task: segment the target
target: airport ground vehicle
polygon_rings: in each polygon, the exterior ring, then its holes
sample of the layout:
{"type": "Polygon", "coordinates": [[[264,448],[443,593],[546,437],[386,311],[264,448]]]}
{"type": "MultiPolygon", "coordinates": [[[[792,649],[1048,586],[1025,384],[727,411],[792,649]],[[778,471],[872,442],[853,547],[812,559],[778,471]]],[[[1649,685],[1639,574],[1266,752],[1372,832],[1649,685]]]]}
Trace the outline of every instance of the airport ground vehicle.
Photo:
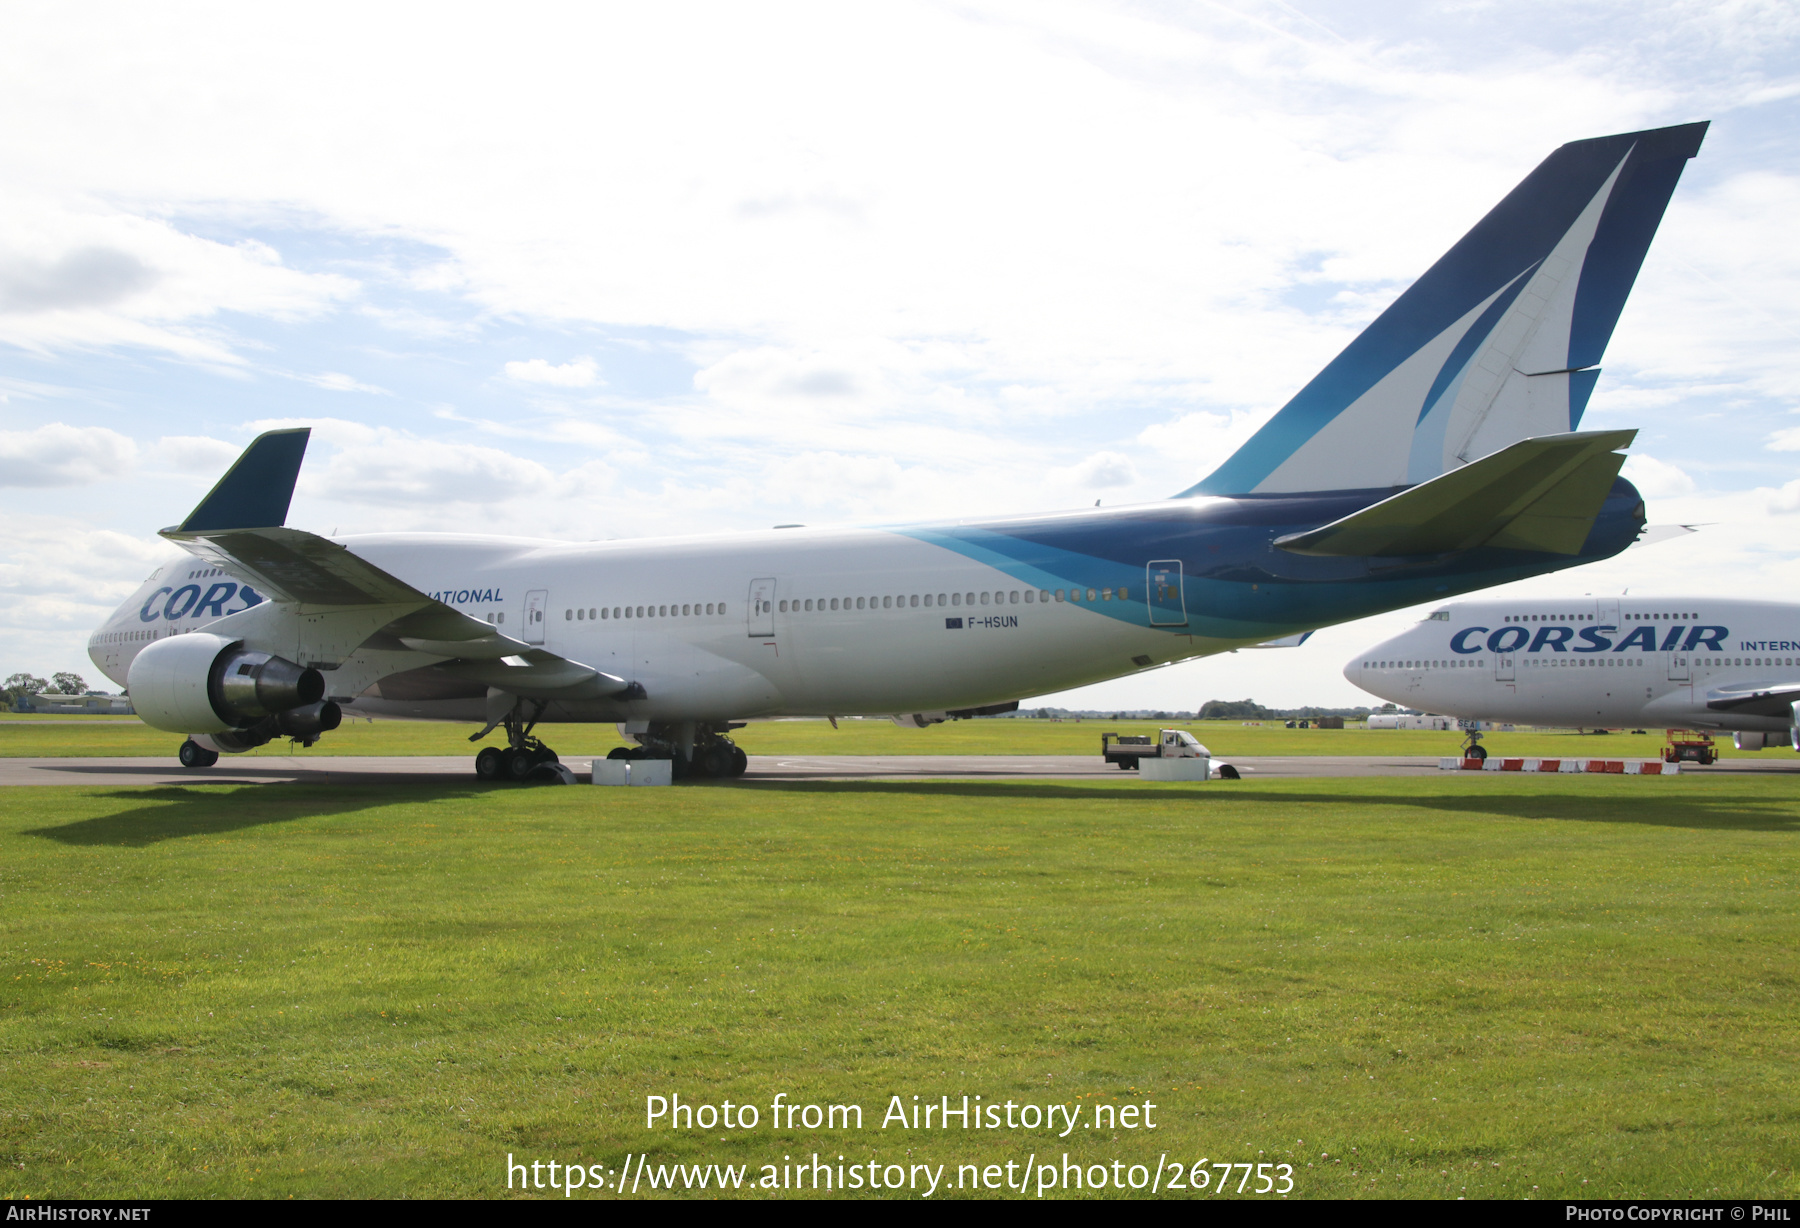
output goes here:
{"type": "Polygon", "coordinates": [[[1209,749],[1184,730],[1161,729],[1155,737],[1148,735],[1121,735],[1115,732],[1102,733],[1102,752],[1104,761],[1123,770],[1139,770],[1144,759],[1203,759],[1211,762],[1213,774],[1222,779],[1239,779],[1239,772],[1233,765],[1214,760],[1209,749]]]}

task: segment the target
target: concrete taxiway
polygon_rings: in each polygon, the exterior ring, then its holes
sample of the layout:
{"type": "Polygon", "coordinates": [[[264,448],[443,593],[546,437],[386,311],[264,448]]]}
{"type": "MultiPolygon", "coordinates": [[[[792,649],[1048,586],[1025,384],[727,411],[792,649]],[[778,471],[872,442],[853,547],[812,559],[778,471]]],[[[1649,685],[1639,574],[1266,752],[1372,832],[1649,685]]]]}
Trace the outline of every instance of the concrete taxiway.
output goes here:
{"type": "MultiPolygon", "coordinates": [[[[472,758],[461,756],[305,756],[253,755],[226,759],[208,769],[185,770],[170,757],[68,758],[0,758],[0,786],[40,785],[123,785],[306,783],[310,784],[473,783],[472,758]]],[[[1136,781],[1137,775],[1107,766],[1094,756],[919,756],[872,756],[752,757],[744,781],[979,779],[1031,779],[1136,781]]],[[[1436,757],[1373,756],[1231,757],[1246,778],[1439,776],[1436,757]]],[[[1800,772],[1800,759],[1738,759],[1701,768],[1683,765],[1689,774],[1800,772]]],[[[569,754],[563,760],[584,781],[592,758],[569,754]]]]}

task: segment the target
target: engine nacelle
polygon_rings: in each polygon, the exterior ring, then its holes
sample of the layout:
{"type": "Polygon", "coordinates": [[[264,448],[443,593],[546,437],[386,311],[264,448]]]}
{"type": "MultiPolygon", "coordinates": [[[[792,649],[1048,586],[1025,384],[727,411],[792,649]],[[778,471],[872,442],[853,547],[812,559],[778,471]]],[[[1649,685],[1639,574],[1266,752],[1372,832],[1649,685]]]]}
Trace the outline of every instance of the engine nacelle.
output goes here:
{"type": "Polygon", "coordinates": [[[1733,735],[1735,749],[1742,751],[1757,751],[1767,748],[1786,748],[1795,744],[1794,731],[1781,731],[1779,732],[1738,732],[1733,735]]]}
{"type": "MultiPolygon", "coordinates": [[[[241,642],[206,632],[193,632],[153,642],[136,654],[126,680],[134,709],[147,724],[166,731],[190,734],[224,734],[228,731],[247,731],[278,714],[320,706],[325,688],[322,673],[265,652],[244,649],[241,642]]],[[[272,731],[253,746],[275,735],[272,731]]]]}

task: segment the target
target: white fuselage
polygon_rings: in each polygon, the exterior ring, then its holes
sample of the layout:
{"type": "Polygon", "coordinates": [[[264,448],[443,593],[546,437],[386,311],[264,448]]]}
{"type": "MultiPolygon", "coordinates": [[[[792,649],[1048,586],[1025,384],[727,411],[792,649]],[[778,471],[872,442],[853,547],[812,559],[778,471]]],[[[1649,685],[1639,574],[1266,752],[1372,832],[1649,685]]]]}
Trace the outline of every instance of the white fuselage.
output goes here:
{"type": "Polygon", "coordinates": [[[1460,602],[1441,607],[1412,629],[1368,649],[1345,666],[1344,676],[1363,689],[1393,703],[1460,718],[1588,727],[1633,726],[1778,732],[1792,727],[1792,715],[1720,711],[1708,701],[1800,684],[1800,605],[1691,596],[1627,598],[1515,599],[1460,602]]]}
{"type": "MultiPolygon", "coordinates": [[[[643,700],[556,700],[544,720],[675,720],[737,716],[939,713],[1042,694],[1252,642],[1192,636],[1185,627],[1149,626],[1144,569],[1119,565],[1117,579],[1090,588],[1037,588],[957,552],[884,529],[795,529],[703,537],[578,544],[445,535],[395,534],[337,539],[351,551],[417,589],[516,638],[642,686],[643,700]]],[[[162,568],[91,638],[90,655],[107,676],[123,684],[135,653],[161,637],[207,628],[324,668],[330,696],[362,713],[468,720],[484,716],[486,688],[428,676],[433,659],[371,643],[340,653],[308,642],[307,617],[265,601],[250,607],[229,570],[188,559],[162,568]]]]}

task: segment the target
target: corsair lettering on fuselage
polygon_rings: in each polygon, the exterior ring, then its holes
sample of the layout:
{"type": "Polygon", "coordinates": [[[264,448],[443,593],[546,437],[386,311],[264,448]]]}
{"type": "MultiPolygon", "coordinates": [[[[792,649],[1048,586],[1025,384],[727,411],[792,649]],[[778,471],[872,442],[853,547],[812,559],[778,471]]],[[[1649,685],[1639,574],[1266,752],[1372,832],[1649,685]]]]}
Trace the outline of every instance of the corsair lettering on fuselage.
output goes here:
{"type": "Polygon", "coordinates": [[[248,585],[226,581],[214,583],[202,590],[201,586],[191,583],[175,586],[162,586],[153,591],[138,610],[138,620],[143,623],[151,623],[161,619],[173,622],[191,617],[214,619],[242,612],[262,602],[264,598],[248,585]],[[236,608],[227,610],[223,607],[235,599],[243,603],[236,608]]]}
{"type": "Polygon", "coordinates": [[[1642,624],[1621,635],[1621,628],[1611,625],[1586,626],[1540,625],[1534,628],[1515,625],[1491,629],[1480,625],[1466,627],[1450,636],[1449,650],[1460,655],[1473,655],[1485,651],[1497,654],[1556,652],[1592,653],[1613,652],[1725,651],[1722,642],[1729,634],[1728,627],[1707,625],[1689,627],[1677,624],[1665,629],[1659,644],[1657,627],[1642,624]]]}

